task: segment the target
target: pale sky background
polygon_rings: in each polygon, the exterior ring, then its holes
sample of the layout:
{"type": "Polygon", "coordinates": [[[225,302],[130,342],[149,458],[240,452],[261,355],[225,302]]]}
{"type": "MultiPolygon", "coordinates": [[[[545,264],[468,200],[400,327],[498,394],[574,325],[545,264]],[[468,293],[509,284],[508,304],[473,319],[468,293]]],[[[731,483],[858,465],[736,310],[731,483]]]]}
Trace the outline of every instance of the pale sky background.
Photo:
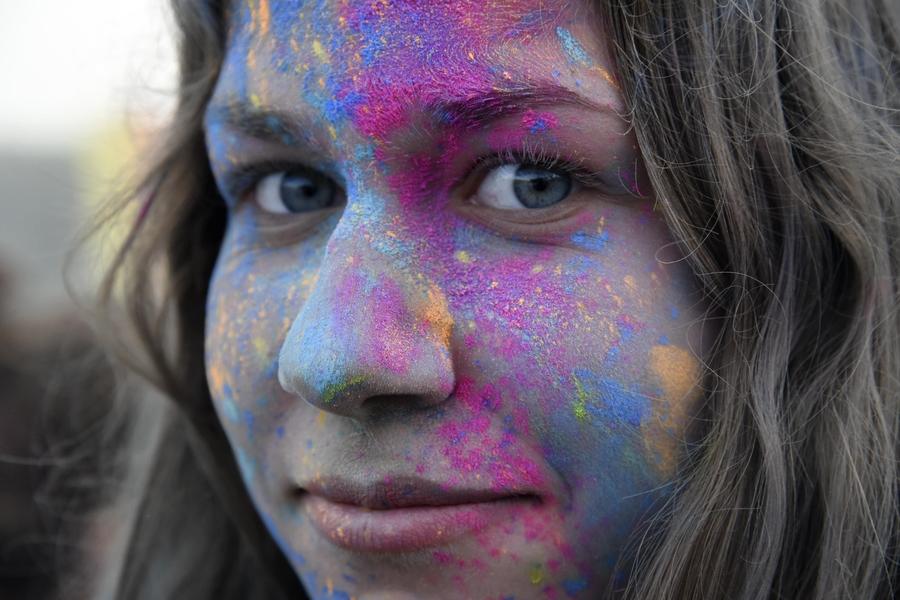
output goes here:
{"type": "MultiPolygon", "coordinates": [[[[173,105],[177,69],[167,0],[0,0],[0,284],[7,282],[0,300],[0,308],[15,321],[53,312],[69,299],[63,284],[64,265],[86,223],[90,223],[99,203],[114,195],[120,171],[140,163],[140,157],[129,156],[131,132],[145,135],[167,119],[173,105]]],[[[92,279],[87,271],[69,268],[70,280],[75,289],[92,289],[92,279]]]]}
{"type": "Polygon", "coordinates": [[[166,0],[0,0],[0,113],[0,146],[39,149],[70,147],[117,118],[123,111],[149,113],[165,111],[170,107],[176,72],[166,0]]]}

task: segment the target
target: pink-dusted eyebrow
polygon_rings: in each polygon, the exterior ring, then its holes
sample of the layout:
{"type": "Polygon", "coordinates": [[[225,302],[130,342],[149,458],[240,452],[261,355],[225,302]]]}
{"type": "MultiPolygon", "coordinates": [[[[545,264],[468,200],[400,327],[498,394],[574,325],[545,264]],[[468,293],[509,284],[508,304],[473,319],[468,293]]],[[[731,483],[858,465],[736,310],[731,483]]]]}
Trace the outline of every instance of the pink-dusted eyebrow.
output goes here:
{"type": "MultiPolygon", "coordinates": [[[[553,83],[537,83],[502,89],[496,88],[470,93],[462,97],[434,98],[416,108],[415,99],[410,100],[411,115],[413,111],[421,113],[439,125],[466,128],[479,128],[487,123],[525,112],[536,107],[571,106],[607,114],[619,118],[620,114],[613,105],[602,104],[572,90],[553,83]]],[[[327,125],[336,125],[336,123],[326,123],[326,119],[313,120],[305,110],[302,114],[256,105],[244,99],[221,104],[212,104],[206,112],[206,125],[226,126],[231,130],[263,141],[288,145],[302,145],[327,125]]]]}
{"type": "Polygon", "coordinates": [[[533,108],[567,105],[604,113],[617,114],[613,106],[601,104],[568,88],[552,83],[538,83],[503,89],[493,89],[464,97],[445,100],[439,99],[431,101],[425,108],[425,112],[431,115],[438,123],[467,127],[477,127],[491,121],[522,113],[533,108]]]}

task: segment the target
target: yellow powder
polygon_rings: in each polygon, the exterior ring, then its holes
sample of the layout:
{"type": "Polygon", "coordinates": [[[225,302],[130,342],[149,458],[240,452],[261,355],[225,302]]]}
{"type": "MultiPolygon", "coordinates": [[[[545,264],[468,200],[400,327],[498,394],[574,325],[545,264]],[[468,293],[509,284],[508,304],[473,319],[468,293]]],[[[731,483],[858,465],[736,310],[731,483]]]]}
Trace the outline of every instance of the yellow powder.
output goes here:
{"type": "Polygon", "coordinates": [[[330,58],[327,52],[319,40],[315,39],[312,44],[313,53],[320,61],[326,64],[330,62],[330,58]]]}
{"type": "Polygon", "coordinates": [[[266,339],[262,337],[255,337],[252,342],[255,350],[257,353],[260,359],[264,360],[268,358],[269,345],[266,339]]]}

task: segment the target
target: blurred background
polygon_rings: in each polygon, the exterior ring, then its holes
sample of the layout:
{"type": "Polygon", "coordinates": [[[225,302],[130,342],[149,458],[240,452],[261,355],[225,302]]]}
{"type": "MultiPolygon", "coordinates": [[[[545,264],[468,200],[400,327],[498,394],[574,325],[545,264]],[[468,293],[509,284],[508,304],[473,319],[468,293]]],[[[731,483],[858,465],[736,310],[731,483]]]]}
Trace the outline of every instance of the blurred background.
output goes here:
{"type": "MultiPolygon", "coordinates": [[[[129,174],[140,168],[143,149],[172,109],[176,72],[171,22],[164,0],[0,0],[0,255],[0,598],[93,597],[90,585],[60,582],[63,567],[89,569],[92,550],[101,555],[115,531],[115,519],[78,521],[84,507],[98,503],[91,491],[97,479],[91,444],[101,449],[111,441],[101,436],[98,421],[111,408],[114,386],[110,366],[98,357],[96,340],[66,291],[62,278],[67,256],[96,209],[119,190],[129,174]],[[85,480],[58,474],[57,465],[78,463],[85,480]]],[[[74,264],[67,277],[77,293],[89,297],[99,265],[74,264]]]]}

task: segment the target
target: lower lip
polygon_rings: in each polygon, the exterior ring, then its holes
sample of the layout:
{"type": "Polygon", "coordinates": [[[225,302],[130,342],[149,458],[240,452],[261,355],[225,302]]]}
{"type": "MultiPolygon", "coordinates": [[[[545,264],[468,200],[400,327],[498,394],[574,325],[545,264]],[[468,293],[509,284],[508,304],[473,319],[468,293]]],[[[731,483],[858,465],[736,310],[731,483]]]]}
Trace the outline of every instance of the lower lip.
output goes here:
{"type": "Polygon", "coordinates": [[[380,510],[373,510],[354,505],[336,503],[319,496],[307,494],[302,501],[306,513],[318,531],[336,545],[350,550],[372,552],[406,552],[440,546],[469,533],[476,533],[494,524],[511,520],[516,510],[535,505],[536,499],[532,497],[499,499],[494,501],[442,506],[419,506],[380,510]]]}

